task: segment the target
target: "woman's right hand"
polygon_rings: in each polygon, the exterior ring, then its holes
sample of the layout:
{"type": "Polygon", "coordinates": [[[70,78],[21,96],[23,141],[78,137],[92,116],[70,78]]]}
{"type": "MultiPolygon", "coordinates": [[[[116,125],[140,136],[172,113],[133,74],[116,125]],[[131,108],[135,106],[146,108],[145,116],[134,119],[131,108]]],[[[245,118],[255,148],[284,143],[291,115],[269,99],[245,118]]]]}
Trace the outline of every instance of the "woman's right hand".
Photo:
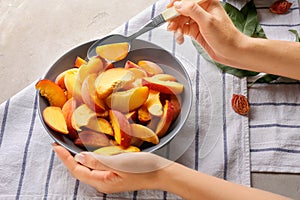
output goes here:
{"type": "Polygon", "coordinates": [[[169,21],[168,30],[176,32],[177,38],[177,42],[180,43],[184,41],[182,35],[189,35],[193,38],[205,49],[212,59],[213,59],[224,64],[229,64],[228,58],[233,56],[235,51],[238,46],[245,42],[248,37],[244,35],[236,28],[227,14],[219,0],[203,0],[202,2],[196,3],[185,1],[172,0],[169,6],[174,5],[175,9],[182,15],[169,21]]]}

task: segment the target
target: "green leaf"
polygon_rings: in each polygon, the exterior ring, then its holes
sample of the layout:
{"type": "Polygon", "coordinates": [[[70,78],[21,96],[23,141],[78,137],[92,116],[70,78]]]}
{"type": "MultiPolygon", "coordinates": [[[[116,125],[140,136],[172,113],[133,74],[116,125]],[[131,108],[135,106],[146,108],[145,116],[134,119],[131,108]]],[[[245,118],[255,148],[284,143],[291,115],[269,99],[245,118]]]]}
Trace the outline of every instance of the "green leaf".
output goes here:
{"type": "Polygon", "coordinates": [[[295,34],[296,39],[295,40],[296,42],[300,42],[299,35],[297,31],[297,30],[290,29],[289,31],[293,33],[294,34],[295,34]]]}
{"type": "MultiPolygon", "coordinates": [[[[224,3],[222,4],[225,10],[235,26],[239,30],[243,33],[251,37],[267,38],[262,27],[261,26],[258,20],[256,8],[253,0],[251,0],[240,10],[228,3],[224,3]]],[[[259,74],[258,72],[253,72],[251,71],[238,69],[218,63],[212,60],[205,50],[199,45],[196,41],[192,40],[193,44],[201,56],[208,61],[215,64],[219,68],[224,72],[234,75],[238,77],[242,77],[255,76],[259,74]]],[[[257,81],[260,82],[270,82],[276,79],[279,76],[270,75],[266,75],[257,81]]]]}
{"type": "Polygon", "coordinates": [[[252,36],[255,34],[256,28],[259,23],[258,20],[257,16],[257,12],[254,4],[253,1],[249,1],[241,10],[241,12],[245,17],[244,25],[243,29],[243,33],[251,37],[252,36]]]}

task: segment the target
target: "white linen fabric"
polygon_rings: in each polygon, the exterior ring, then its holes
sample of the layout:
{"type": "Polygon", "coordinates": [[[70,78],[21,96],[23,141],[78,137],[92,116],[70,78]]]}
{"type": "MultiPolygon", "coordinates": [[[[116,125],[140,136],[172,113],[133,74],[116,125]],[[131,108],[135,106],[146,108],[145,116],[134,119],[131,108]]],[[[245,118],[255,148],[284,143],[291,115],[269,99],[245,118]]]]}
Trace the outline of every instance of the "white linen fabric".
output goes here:
{"type": "MultiPolygon", "coordinates": [[[[177,45],[172,33],[166,31],[166,25],[143,35],[138,39],[147,40],[164,48],[176,56],[186,68],[192,81],[193,89],[193,104],[191,113],[182,131],[186,133],[183,138],[175,137],[169,146],[170,154],[177,149],[180,141],[190,139],[190,145],[180,149],[175,161],[197,170],[224,179],[248,186],[251,186],[250,175],[251,171],[292,172],[300,172],[300,119],[300,85],[297,81],[282,79],[269,84],[256,84],[248,91],[246,78],[238,78],[229,74],[222,73],[212,64],[203,59],[197,52],[189,39],[182,45],[177,45]],[[231,107],[231,98],[234,93],[242,94],[249,97],[251,108],[250,116],[242,116],[235,113],[231,107]]],[[[107,195],[98,192],[93,188],[73,178],[61,163],[53,151],[51,146],[52,140],[44,129],[39,118],[37,104],[38,94],[33,83],[0,105],[0,199],[125,199],[139,199],[143,200],[162,199],[182,199],[179,197],[166,191],[141,191],[127,192],[107,195]]],[[[287,29],[300,30],[298,5],[295,1],[289,14],[281,16],[270,14],[268,10],[269,1],[255,1],[263,27],[269,39],[279,39],[294,40],[294,36],[287,29]]],[[[160,0],[112,32],[128,35],[137,30],[150,19],[161,12],[168,5],[169,0],[160,0]]],[[[235,5],[240,7],[245,1],[231,1],[235,5]]]]}

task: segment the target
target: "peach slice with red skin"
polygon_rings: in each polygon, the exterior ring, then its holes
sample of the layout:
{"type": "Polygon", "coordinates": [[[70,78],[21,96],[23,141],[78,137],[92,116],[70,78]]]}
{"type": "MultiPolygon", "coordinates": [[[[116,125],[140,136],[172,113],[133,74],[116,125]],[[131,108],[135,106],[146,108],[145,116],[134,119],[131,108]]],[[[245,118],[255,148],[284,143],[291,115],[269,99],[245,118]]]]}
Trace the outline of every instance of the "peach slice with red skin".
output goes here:
{"type": "Polygon", "coordinates": [[[134,77],[133,73],[126,69],[122,68],[114,68],[107,70],[98,75],[98,76],[95,81],[95,86],[97,94],[100,99],[103,99],[109,96],[114,90],[116,91],[122,89],[125,85],[130,83],[134,81],[134,77]]]}
{"type": "Polygon", "coordinates": [[[51,106],[47,106],[43,111],[42,115],[45,122],[49,127],[55,131],[65,134],[67,134],[69,133],[67,127],[66,121],[64,117],[63,113],[60,107],[51,106]]]}
{"type": "Polygon", "coordinates": [[[67,100],[66,96],[65,95],[64,90],[52,81],[47,79],[43,79],[43,80],[38,81],[35,86],[40,92],[41,96],[44,96],[48,101],[50,105],[50,106],[54,106],[62,108],[65,103],[67,100]]]}
{"type": "Polygon", "coordinates": [[[140,152],[140,149],[139,148],[134,146],[130,146],[126,148],[124,148],[120,146],[106,146],[108,147],[103,147],[93,151],[94,153],[107,156],[115,155],[123,153],[134,152],[140,152]]]}
{"type": "Polygon", "coordinates": [[[129,60],[127,60],[124,66],[125,69],[135,68],[143,70],[142,69],[142,68],[133,62],[129,60]]]}
{"type": "Polygon", "coordinates": [[[173,81],[164,81],[157,79],[153,76],[154,77],[144,77],[142,80],[142,84],[143,86],[147,86],[150,89],[160,91],[161,93],[172,94],[181,94],[183,91],[184,87],[181,83],[173,81]]]}
{"type": "Polygon", "coordinates": [[[155,132],[159,138],[163,137],[167,132],[173,120],[173,117],[174,111],[172,107],[172,103],[168,100],[166,100],[163,111],[164,113],[159,122],[158,123],[157,127],[155,132]]]}
{"type": "Polygon", "coordinates": [[[141,60],[139,61],[138,61],[137,65],[141,68],[145,70],[147,72],[148,76],[152,76],[158,74],[163,74],[164,72],[162,68],[157,64],[151,61],[145,60],[141,60]]]}
{"type": "Polygon", "coordinates": [[[88,75],[82,84],[81,89],[81,93],[83,102],[90,108],[96,112],[103,112],[106,110],[106,106],[104,101],[103,100],[98,98],[97,95],[95,87],[95,84],[94,84],[97,77],[97,75],[95,74],[91,74],[89,75],[88,75]]]}
{"type": "Polygon", "coordinates": [[[111,109],[120,111],[125,113],[130,112],[138,108],[143,105],[146,101],[148,97],[149,91],[148,87],[137,87],[129,90],[117,92],[112,93],[109,97],[105,99],[106,104],[111,108],[111,109]]]}
{"type": "Polygon", "coordinates": [[[163,106],[160,100],[160,92],[155,90],[150,90],[149,93],[147,101],[145,102],[145,106],[146,106],[148,110],[151,115],[159,117],[162,116],[163,112],[163,106]]]}
{"type": "Polygon", "coordinates": [[[123,42],[121,43],[115,43],[111,44],[103,45],[96,47],[96,53],[103,58],[110,61],[118,61],[123,59],[128,55],[129,45],[127,42],[123,42]]]}
{"type": "Polygon", "coordinates": [[[83,131],[78,134],[78,138],[74,140],[74,144],[78,145],[79,146],[89,148],[94,148],[92,149],[108,146],[112,145],[111,144],[109,139],[105,134],[88,130],[84,130],[86,131],[83,131]]]}
{"type": "Polygon", "coordinates": [[[150,120],[151,122],[151,116],[146,106],[145,105],[141,106],[138,110],[138,119],[140,123],[144,125],[148,123],[150,120]]]}
{"type": "Polygon", "coordinates": [[[131,124],[133,138],[134,137],[138,138],[144,141],[151,142],[149,143],[157,144],[159,143],[159,139],[157,135],[156,135],[154,131],[153,131],[149,128],[140,124],[131,124]]]}
{"type": "Polygon", "coordinates": [[[181,112],[181,100],[180,96],[176,95],[170,95],[170,102],[172,103],[173,113],[173,120],[177,120],[176,119],[181,112]]]}
{"type": "Polygon", "coordinates": [[[62,112],[66,121],[68,132],[69,130],[69,134],[70,138],[74,139],[78,137],[77,131],[73,128],[71,118],[72,120],[72,115],[74,111],[76,108],[76,100],[74,98],[70,98],[64,105],[62,108],[62,112]]]}
{"type": "Polygon", "coordinates": [[[110,122],[111,122],[114,132],[114,136],[115,140],[121,147],[125,149],[129,147],[131,142],[131,134],[132,136],[131,130],[132,132],[130,124],[128,120],[123,113],[120,112],[115,110],[110,110],[109,113],[110,122]]]}

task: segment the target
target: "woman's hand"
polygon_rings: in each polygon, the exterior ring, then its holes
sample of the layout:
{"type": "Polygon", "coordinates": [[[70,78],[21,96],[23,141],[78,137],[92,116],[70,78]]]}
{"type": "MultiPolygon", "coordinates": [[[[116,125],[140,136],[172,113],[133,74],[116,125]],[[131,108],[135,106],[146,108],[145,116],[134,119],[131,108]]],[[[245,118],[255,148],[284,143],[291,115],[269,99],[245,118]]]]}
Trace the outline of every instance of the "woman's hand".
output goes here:
{"type": "Polygon", "coordinates": [[[66,149],[54,143],[53,148],[60,159],[70,172],[72,176],[104,193],[111,193],[147,189],[160,189],[162,181],[160,179],[162,172],[172,164],[172,162],[163,158],[150,153],[146,153],[142,152],[138,153],[129,153],[112,156],[102,156],[89,152],[83,152],[73,157],[66,149]]]}
{"type": "Polygon", "coordinates": [[[244,42],[247,37],[240,32],[234,25],[223,8],[219,0],[204,0],[198,4],[193,2],[185,1],[181,1],[173,0],[169,6],[174,5],[175,9],[182,15],[175,18],[169,22],[168,30],[176,32],[177,38],[177,42],[182,44],[183,40],[183,35],[189,35],[193,38],[205,49],[212,59],[225,64],[226,64],[230,61],[226,60],[236,53],[236,48],[241,44],[240,41],[244,42]]]}

